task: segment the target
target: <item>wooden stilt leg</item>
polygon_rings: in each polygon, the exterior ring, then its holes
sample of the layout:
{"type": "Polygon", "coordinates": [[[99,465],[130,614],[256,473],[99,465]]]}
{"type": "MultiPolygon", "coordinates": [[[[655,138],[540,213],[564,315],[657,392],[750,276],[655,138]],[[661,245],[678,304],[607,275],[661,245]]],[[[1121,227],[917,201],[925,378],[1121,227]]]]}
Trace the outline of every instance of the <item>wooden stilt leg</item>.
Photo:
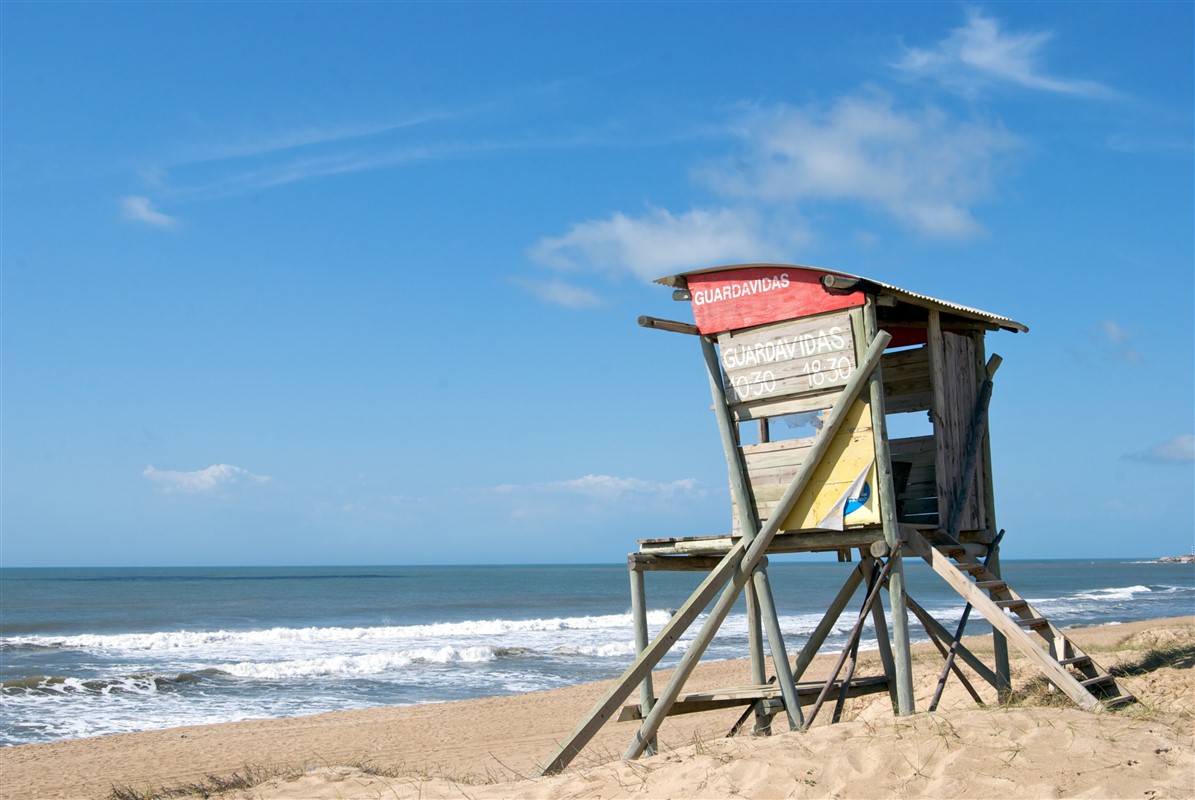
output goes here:
{"type": "MultiPolygon", "coordinates": [[[[879,586],[890,574],[893,561],[891,557],[876,577],[866,598],[856,623],[848,638],[848,642],[822,690],[805,720],[804,728],[811,726],[817,713],[824,702],[850,654],[852,647],[856,645],[871,606],[879,592],[879,586]]],[[[839,692],[845,692],[847,687],[842,685],[839,692]]]]}
{"type": "MultiPolygon", "coordinates": [[[[750,543],[741,540],[729,551],[639,657],[603,695],[587,715],[551,755],[541,769],[541,774],[554,774],[565,768],[610,717],[618,706],[654,667],[721,588],[725,587],[732,603],[750,575],[762,561],[783,520],[808,485],[814,471],[824,458],[834,437],[841,428],[850,406],[858,397],[866,380],[877,367],[884,350],[891,338],[886,332],[879,332],[826,417],[821,435],[816,438],[804,462],[778,502],[774,514],[750,543]]],[[[661,695],[648,717],[656,717],[654,727],[648,730],[646,719],[629,758],[640,756],[648,740],[655,735],[660,721],[675,700],[661,695]]],[[[799,701],[785,697],[785,703],[800,713],[799,701]]],[[[795,696],[795,685],[790,689],[795,696]]]]}
{"type": "MultiPolygon", "coordinates": [[[[955,641],[949,632],[939,623],[918,603],[911,597],[906,595],[906,602],[909,609],[913,611],[929,635],[937,642],[943,642],[952,647],[955,641]]],[[[963,659],[978,674],[994,688],[997,684],[996,674],[967,648],[959,642],[957,650],[958,657],[963,659]]],[[[941,647],[944,654],[947,647],[941,647]]]]}
{"type": "MultiPolygon", "coordinates": [[[[904,571],[899,546],[900,540],[899,523],[896,516],[897,501],[887,433],[882,373],[878,370],[871,374],[869,381],[870,403],[876,459],[876,471],[881,518],[886,542],[890,554],[888,558],[889,569],[888,584],[892,621],[893,651],[898,715],[913,714],[914,704],[908,619],[904,596],[904,571]]],[[[863,308],[863,320],[865,340],[872,341],[877,337],[885,335],[878,327],[874,297],[868,297],[863,308]]]]}
{"type": "MultiPolygon", "coordinates": [[[[883,670],[888,683],[888,689],[893,710],[897,709],[895,669],[888,629],[884,613],[882,593],[872,607],[872,621],[876,632],[877,644],[883,670]]],[[[869,561],[870,574],[874,574],[880,567],[875,558],[861,549],[865,562],[869,561]]]]}
{"type": "MultiPolygon", "coordinates": [[[[631,611],[633,620],[636,652],[640,656],[647,648],[649,641],[646,614],[645,578],[643,572],[635,569],[633,565],[630,571],[631,593],[631,611]]],[[[649,670],[640,685],[640,705],[644,713],[648,713],[654,703],[653,677],[649,670]]],[[[646,751],[648,755],[655,755],[656,743],[654,739],[648,743],[646,751]]]]}
{"type": "MultiPolygon", "coordinates": [[[[702,347],[716,417],[723,446],[743,539],[749,542],[755,539],[760,526],[756,513],[745,466],[738,445],[738,438],[722,384],[722,373],[713,341],[707,337],[701,337],[702,347]]],[[[765,568],[761,566],[751,577],[755,597],[766,634],[791,730],[798,728],[802,712],[794,681],[791,675],[786,649],[765,568]]]]}
{"type": "MultiPolygon", "coordinates": [[[[764,652],[762,622],[754,583],[750,583],[746,588],[746,601],[748,634],[752,684],[762,685],[768,682],[764,652]]],[[[755,704],[754,711],[756,719],[754,730],[757,734],[770,735],[771,717],[761,704],[755,704]]]]}

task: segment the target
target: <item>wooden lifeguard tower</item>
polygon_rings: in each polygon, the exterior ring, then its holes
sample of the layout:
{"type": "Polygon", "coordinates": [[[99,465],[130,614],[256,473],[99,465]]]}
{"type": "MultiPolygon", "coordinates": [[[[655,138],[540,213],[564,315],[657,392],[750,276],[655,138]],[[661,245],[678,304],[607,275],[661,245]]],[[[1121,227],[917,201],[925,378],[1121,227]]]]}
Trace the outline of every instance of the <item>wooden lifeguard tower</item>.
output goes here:
{"type": "Polygon", "coordinates": [[[931,711],[952,671],[978,702],[979,696],[955,663],[960,658],[1004,699],[1009,691],[1008,643],[1032,659],[1051,683],[1084,709],[1131,703],[1132,695],[1001,579],[986,411],[1000,357],[984,355],[988,331],[1028,332],[1021,322],[838,271],[793,265],[749,264],[686,272],[659,280],[692,307],[694,324],[641,316],[639,325],[696,336],[700,342],[730,479],[734,521],[727,535],[641,540],[639,551],[628,556],[638,657],[542,768],[545,774],[562,770],[609,719],[642,721],[624,758],[649,752],[665,715],[739,705],[754,710],[756,731],[767,732],[773,716],[783,711],[791,729],[806,729],[827,700],[835,700],[834,720],[848,696],[887,690],[899,715],[915,711],[910,667],[908,610],[912,612],[946,660],[931,711]],[[791,662],[767,576],[767,554],[834,551],[846,562],[857,549],[860,559],[814,631],[791,662]],[[752,684],[721,691],[682,695],[683,685],[740,594],[746,593],[752,684]],[[920,557],[966,600],[961,623],[952,634],[905,591],[902,558],[920,557]],[[699,570],[709,574],[653,640],[648,642],[644,574],[656,570],[699,570]],[[861,585],[865,595],[856,623],[828,680],[808,685],[799,680],[861,585]],[[651,671],[702,611],[708,617],[658,696],[653,689],[651,671]],[[987,666],[959,641],[972,608],[992,623],[995,665],[987,666]],[[885,675],[855,678],[854,667],[861,632],[868,617],[873,621],[885,675]],[[929,412],[929,433],[891,440],[887,430],[888,414],[929,412]],[[770,683],[765,673],[765,639],[777,674],[770,683]],[[882,588],[889,593],[890,620],[877,600],[882,588]],[[639,703],[621,707],[638,685],[639,703]]]}

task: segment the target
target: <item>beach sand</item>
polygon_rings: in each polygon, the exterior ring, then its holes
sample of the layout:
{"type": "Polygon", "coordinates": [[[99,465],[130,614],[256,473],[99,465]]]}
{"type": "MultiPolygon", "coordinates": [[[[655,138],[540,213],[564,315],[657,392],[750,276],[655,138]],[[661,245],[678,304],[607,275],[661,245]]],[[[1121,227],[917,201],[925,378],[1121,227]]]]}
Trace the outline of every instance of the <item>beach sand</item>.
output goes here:
{"type": "MultiPolygon", "coordinates": [[[[740,709],[670,717],[660,732],[660,755],[631,762],[618,760],[636,729],[633,722],[609,723],[562,775],[538,779],[536,769],[580,721],[609,683],[589,684],[530,694],[423,706],[394,707],[126,734],[0,749],[0,798],[105,798],[121,786],[129,797],[192,784],[212,788],[215,778],[252,774],[263,782],[229,791],[233,798],[650,798],[729,797],[1138,798],[1195,798],[1195,616],[1068,631],[1075,641],[1107,668],[1122,666],[1131,673],[1120,681],[1142,702],[1115,712],[1085,713],[1044,688],[1030,664],[1013,652],[1014,705],[979,708],[952,676],[940,710],[895,719],[886,693],[848,700],[843,722],[830,726],[828,707],[808,733],[788,733],[778,716],[775,736],[724,738],[740,709]]],[[[685,690],[748,684],[746,661],[703,663],[685,690]]],[[[925,708],[943,661],[930,644],[915,647],[913,663],[918,706],[925,708]]],[[[877,656],[862,655],[856,676],[881,674],[877,656]]],[[[836,654],[819,656],[806,679],[828,674],[836,654]]],[[[991,653],[990,637],[966,640],[981,657],[991,653]]],[[[994,691],[964,668],[985,700],[994,704],[994,691]]],[[[668,674],[659,672],[657,692],[668,674]]]]}

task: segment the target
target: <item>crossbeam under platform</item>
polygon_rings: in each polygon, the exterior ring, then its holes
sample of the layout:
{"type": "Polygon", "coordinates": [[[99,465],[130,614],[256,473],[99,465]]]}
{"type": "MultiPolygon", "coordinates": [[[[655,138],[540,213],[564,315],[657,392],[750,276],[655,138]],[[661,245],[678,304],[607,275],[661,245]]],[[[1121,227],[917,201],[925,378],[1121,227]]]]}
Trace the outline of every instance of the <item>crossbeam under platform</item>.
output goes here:
{"type": "MultiPolygon", "coordinates": [[[[722,556],[735,546],[740,537],[732,534],[678,537],[648,538],[638,540],[639,551],[628,556],[631,569],[644,571],[707,570],[722,556]]],[[[767,550],[768,555],[816,552],[830,552],[857,549],[867,550],[877,543],[886,541],[882,525],[868,525],[837,531],[818,530],[814,529],[778,531],[767,550]]],[[[992,539],[992,531],[978,530],[959,533],[958,540],[967,546],[969,554],[983,556],[987,550],[986,543],[992,539]]],[[[902,523],[900,529],[904,539],[914,531],[931,532],[938,526],[902,523]]]]}
{"type": "MultiPolygon", "coordinates": [[[[682,694],[678,697],[670,711],[670,715],[702,712],[749,705],[761,701],[769,702],[769,712],[776,713],[783,709],[780,688],[773,683],[682,694]]],[[[850,698],[889,691],[886,676],[873,676],[854,679],[848,684],[846,696],[850,698]]],[[[825,686],[823,681],[797,683],[797,695],[803,705],[813,704],[825,686]]],[[[622,708],[616,720],[620,722],[644,719],[645,715],[640,704],[628,704],[622,708]]],[[[842,682],[836,682],[830,689],[829,699],[837,699],[842,693],[842,682]]]]}

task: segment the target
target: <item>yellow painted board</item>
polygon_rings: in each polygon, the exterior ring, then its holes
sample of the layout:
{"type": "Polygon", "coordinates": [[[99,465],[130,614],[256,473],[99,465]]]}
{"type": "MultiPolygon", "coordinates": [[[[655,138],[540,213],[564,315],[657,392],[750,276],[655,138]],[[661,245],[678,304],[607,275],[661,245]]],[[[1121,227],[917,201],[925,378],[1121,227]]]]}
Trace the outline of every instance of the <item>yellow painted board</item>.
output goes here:
{"type": "Polygon", "coordinates": [[[835,437],[807,487],[782,525],[781,530],[798,530],[818,527],[841,530],[846,525],[878,524],[880,520],[878,494],[876,490],[874,438],[871,431],[869,405],[861,400],[856,400],[842,429],[835,437]],[[845,514],[849,492],[864,502],[845,514]],[[863,483],[862,492],[850,492],[851,487],[863,483]]]}

